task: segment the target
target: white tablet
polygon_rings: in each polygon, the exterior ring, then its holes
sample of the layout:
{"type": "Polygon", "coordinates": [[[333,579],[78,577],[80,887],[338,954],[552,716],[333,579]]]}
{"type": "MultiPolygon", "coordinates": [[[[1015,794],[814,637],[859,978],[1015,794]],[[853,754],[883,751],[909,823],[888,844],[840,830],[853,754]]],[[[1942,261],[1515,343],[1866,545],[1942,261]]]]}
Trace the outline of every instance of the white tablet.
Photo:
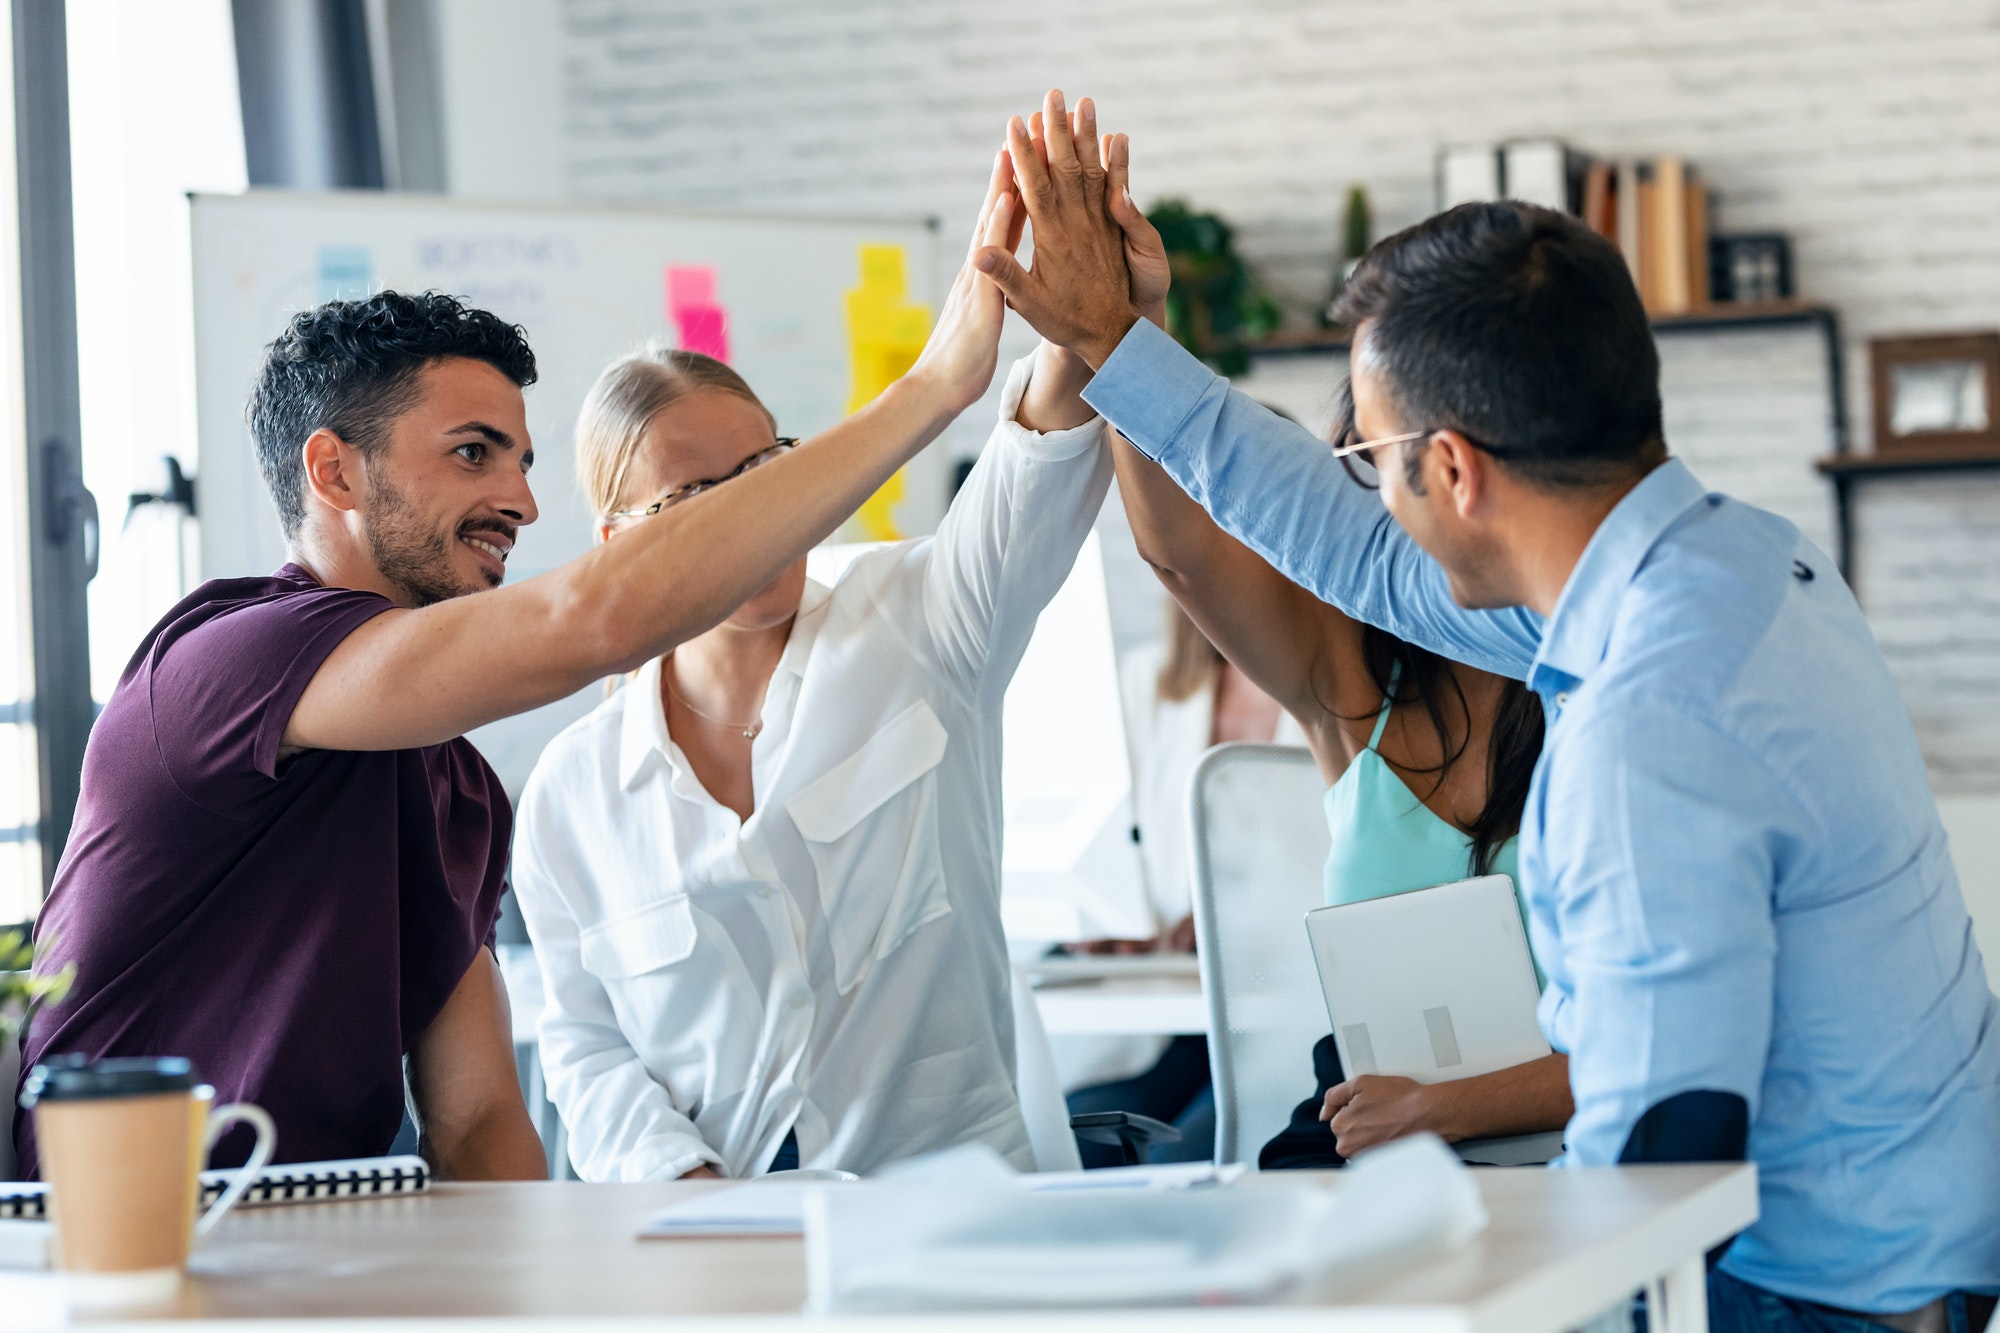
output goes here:
{"type": "Polygon", "coordinates": [[[1518,1065],[1551,1053],[1536,1020],[1538,985],[1510,877],[1497,874],[1407,893],[1313,910],[1305,919],[1342,1065],[1349,1077],[1369,1073],[1405,1076],[1422,1083],[1444,1082],[1518,1065]]]}

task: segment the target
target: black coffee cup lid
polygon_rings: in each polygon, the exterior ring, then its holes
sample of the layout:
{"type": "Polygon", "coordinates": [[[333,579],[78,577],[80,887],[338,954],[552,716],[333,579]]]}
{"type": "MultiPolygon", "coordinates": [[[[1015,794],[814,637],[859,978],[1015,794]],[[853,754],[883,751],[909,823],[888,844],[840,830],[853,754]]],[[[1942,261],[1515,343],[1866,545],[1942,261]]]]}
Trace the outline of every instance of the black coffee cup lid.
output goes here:
{"type": "Polygon", "coordinates": [[[82,1056],[61,1056],[36,1065],[24,1082],[19,1105],[28,1110],[41,1101],[105,1099],[192,1090],[200,1081],[189,1060],[179,1057],[127,1057],[91,1061],[82,1056]]]}

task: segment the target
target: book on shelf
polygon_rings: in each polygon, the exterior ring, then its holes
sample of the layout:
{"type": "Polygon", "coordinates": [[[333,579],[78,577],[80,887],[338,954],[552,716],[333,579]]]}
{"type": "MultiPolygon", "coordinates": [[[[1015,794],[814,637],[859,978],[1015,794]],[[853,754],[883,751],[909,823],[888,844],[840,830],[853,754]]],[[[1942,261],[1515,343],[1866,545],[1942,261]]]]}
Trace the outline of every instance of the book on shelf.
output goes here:
{"type": "Polygon", "coordinates": [[[1741,271],[1774,272],[1772,261],[1762,255],[1746,262],[1734,252],[1727,262],[1716,252],[1732,238],[1711,238],[1712,195],[1695,167],[1679,154],[1663,154],[1651,159],[1609,159],[1581,153],[1557,139],[1516,139],[1499,145],[1458,144],[1439,150],[1437,175],[1439,208],[1479,199],[1511,198],[1570,212],[1619,248],[1647,310],[1653,316],[1679,315],[1728,301],[1763,301],[1791,295],[1789,253],[1785,254],[1783,280],[1727,281],[1741,271]]]}

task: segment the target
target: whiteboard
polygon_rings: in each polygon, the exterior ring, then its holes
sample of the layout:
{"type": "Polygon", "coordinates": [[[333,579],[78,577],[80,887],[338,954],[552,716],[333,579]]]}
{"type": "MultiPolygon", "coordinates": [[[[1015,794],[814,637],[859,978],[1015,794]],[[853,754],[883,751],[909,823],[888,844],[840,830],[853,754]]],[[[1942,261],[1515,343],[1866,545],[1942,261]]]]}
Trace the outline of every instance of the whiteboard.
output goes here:
{"type": "MultiPolygon", "coordinates": [[[[447,291],[525,328],[541,377],[525,394],[527,419],[538,461],[532,478],[541,518],[523,531],[509,561],[510,580],[542,573],[587,551],[592,539],[591,514],[574,481],[571,433],[584,394],[605,365],[651,338],[710,351],[721,348],[773,412],[781,432],[806,438],[845,417],[857,385],[847,297],[861,285],[864,247],[889,247],[901,254],[906,303],[935,309],[943,294],[934,220],[756,216],[487,203],[414,195],[253,191],[242,195],[190,195],[195,319],[201,572],[207,579],[268,572],[284,561],[282,537],[244,423],[244,409],[266,347],[301,309],[386,288],[447,291]]],[[[972,415],[907,468],[893,521],[903,536],[931,531],[944,509],[956,433],[972,432],[960,453],[976,453],[986,419],[972,415]]],[[[573,702],[484,730],[473,737],[515,794],[544,742],[597,696],[588,691],[573,702]]]]}

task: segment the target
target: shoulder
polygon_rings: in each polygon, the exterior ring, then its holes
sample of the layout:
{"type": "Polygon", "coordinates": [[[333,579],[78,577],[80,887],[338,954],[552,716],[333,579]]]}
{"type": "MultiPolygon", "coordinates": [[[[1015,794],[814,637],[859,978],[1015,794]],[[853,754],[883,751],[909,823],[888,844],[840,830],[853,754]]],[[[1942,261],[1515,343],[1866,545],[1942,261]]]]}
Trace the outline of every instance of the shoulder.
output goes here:
{"type": "Polygon", "coordinates": [[[277,670],[299,651],[317,642],[329,648],[364,623],[396,606],[378,593],[319,585],[290,565],[272,576],[206,582],[165,615],[146,640],[144,655],[156,665],[167,661],[220,661],[237,671],[267,663],[277,670]]]}
{"type": "Polygon", "coordinates": [[[1627,709],[1651,705],[1696,716],[1726,716],[1726,706],[1744,676],[1772,654],[1796,652],[1802,645],[1785,642],[1782,630],[1788,604],[1804,581],[1797,571],[1802,565],[1834,587],[1839,579],[1831,564],[1787,519],[1721,495],[1710,495],[1664,534],[1641,563],[1621,601],[1606,653],[1613,667],[1605,683],[1627,709]]]}

